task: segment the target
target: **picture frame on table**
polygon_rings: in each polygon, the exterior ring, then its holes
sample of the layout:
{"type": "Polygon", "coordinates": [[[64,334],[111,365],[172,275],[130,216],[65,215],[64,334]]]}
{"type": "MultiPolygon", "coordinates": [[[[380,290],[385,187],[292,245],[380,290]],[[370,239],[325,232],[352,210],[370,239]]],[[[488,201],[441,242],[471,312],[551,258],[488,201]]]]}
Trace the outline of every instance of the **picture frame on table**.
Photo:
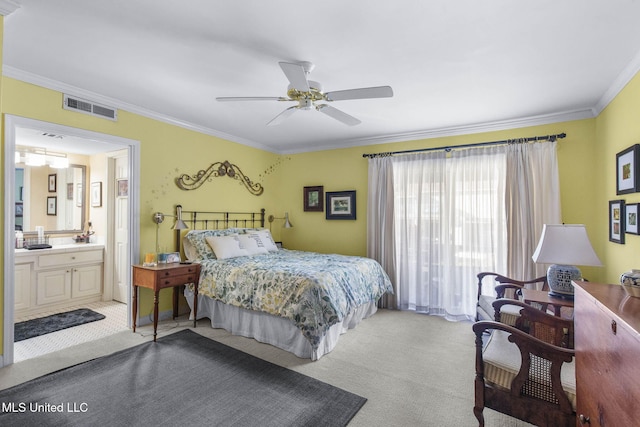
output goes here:
{"type": "Polygon", "coordinates": [[[53,192],[54,194],[57,190],[57,174],[49,174],[48,177],[48,192],[53,192]]]}
{"type": "Polygon", "coordinates": [[[616,154],[616,193],[617,195],[640,192],[640,144],[636,144],[616,154]]]}
{"type": "Polygon", "coordinates": [[[624,216],[625,208],[625,200],[611,200],[609,203],[609,241],[620,244],[625,244],[625,220],[624,216]]]}
{"type": "Polygon", "coordinates": [[[629,204],[625,204],[625,233],[630,234],[640,235],[640,231],[639,222],[640,218],[638,217],[639,211],[640,203],[631,203],[629,204]]]}
{"type": "Polygon", "coordinates": [[[57,214],[57,197],[55,196],[51,196],[47,197],[47,215],[52,216],[56,216],[57,214]]]}
{"type": "Polygon", "coordinates": [[[166,254],[166,263],[169,264],[173,263],[177,263],[181,262],[180,252],[172,252],[166,254]]]}
{"type": "Polygon", "coordinates": [[[324,201],[323,186],[307,186],[303,188],[303,197],[304,203],[303,210],[306,212],[320,212],[324,211],[324,201]]]}
{"type": "Polygon", "coordinates": [[[326,195],[326,220],[356,220],[356,190],[349,190],[351,191],[327,192],[326,195]]]}
{"type": "Polygon", "coordinates": [[[94,207],[101,207],[102,205],[102,182],[92,182],[91,185],[91,206],[94,207]]]}

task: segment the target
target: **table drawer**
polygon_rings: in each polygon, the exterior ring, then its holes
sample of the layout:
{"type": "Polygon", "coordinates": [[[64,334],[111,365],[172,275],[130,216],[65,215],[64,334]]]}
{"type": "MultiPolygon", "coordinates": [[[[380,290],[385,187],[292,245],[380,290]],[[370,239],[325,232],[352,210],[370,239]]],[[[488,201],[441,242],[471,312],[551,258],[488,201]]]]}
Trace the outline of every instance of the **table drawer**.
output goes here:
{"type": "Polygon", "coordinates": [[[187,274],[195,274],[197,270],[196,266],[189,265],[181,267],[167,269],[165,270],[158,270],[158,278],[163,278],[179,276],[187,274]]]}
{"type": "Polygon", "coordinates": [[[195,273],[191,274],[185,274],[177,276],[173,276],[161,277],[158,278],[158,284],[160,288],[165,287],[183,285],[194,282],[198,279],[195,273]]]}

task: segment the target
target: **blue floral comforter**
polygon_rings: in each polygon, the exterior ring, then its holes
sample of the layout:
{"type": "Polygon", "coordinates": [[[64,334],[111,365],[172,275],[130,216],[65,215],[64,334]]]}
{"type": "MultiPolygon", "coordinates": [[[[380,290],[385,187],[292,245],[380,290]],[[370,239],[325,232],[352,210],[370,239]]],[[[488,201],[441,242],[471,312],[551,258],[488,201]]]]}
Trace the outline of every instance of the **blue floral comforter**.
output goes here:
{"type": "Polygon", "coordinates": [[[290,319],[302,332],[315,350],[321,339],[331,326],[343,320],[346,314],[358,306],[378,299],[386,292],[392,292],[390,280],[378,262],[368,258],[297,251],[283,249],[276,252],[221,260],[213,259],[199,259],[202,266],[199,288],[199,293],[225,303],[246,309],[255,310],[290,319]]]}

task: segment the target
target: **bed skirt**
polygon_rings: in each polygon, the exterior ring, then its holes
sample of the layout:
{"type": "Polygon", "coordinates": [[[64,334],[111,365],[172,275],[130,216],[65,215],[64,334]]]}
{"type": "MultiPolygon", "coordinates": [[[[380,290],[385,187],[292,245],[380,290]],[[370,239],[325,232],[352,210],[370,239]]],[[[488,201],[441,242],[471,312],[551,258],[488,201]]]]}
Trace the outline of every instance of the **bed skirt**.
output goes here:
{"type": "MultiPolygon", "coordinates": [[[[260,342],[267,343],[292,353],[301,358],[316,360],[333,350],[337,344],[340,335],[357,326],[364,319],[374,314],[377,310],[377,303],[374,301],[360,306],[348,314],[342,322],[334,325],[330,328],[320,342],[318,348],[314,350],[298,328],[289,320],[261,312],[248,310],[239,307],[231,306],[202,295],[198,295],[198,319],[209,318],[213,328],[222,328],[233,334],[255,339],[260,342]]],[[[185,288],[185,297],[190,307],[193,308],[193,292],[185,288]]],[[[193,320],[193,312],[189,317],[193,320]]]]}

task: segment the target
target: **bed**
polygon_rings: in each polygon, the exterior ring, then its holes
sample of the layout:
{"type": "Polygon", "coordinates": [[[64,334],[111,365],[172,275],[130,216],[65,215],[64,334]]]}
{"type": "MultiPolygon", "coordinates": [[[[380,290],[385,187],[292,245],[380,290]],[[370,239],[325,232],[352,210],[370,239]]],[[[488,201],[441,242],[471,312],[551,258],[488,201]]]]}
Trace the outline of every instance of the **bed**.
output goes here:
{"type": "MultiPolygon", "coordinates": [[[[259,213],[203,212],[182,210],[182,218],[190,228],[188,232],[178,234],[182,250],[186,258],[202,265],[198,291],[197,318],[209,318],[213,328],[222,328],[233,334],[252,338],[288,351],[299,357],[317,360],[334,349],[341,334],[355,327],[363,320],[376,312],[378,299],[386,292],[393,292],[387,275],[377,262],[369,258],[280,249],[275,243],[268,229],[264,229],[264,209],[259,213]]],[[[192,309],[194,301],[193,287],[185,287],[185,296],[192,309]]]]}

